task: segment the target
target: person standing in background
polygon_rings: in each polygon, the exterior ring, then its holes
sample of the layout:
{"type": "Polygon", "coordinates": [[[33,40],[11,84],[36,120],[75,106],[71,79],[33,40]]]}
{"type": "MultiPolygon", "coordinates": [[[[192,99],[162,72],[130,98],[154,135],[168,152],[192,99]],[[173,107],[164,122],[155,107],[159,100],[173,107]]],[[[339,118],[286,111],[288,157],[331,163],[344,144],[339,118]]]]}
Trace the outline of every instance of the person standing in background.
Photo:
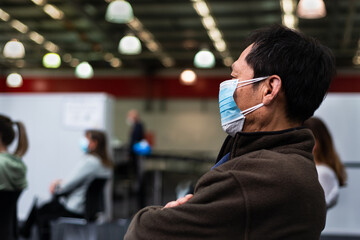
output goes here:
{"type": "Polygon", "coordinates": [[[315,145],[313,150],[314,160],[316,164],[316,167],[318,174],[319,181],[323,188],[325,195],[326,200],[327,208],[333,207],[337,202],[339,194],[339,187],[345,185],[347,177],[345,169],[335,149],[330,132],[323,121],[317,117],[313,117],[304,122],[304,126],[308,127],[313,133],[315,138],[315,145]]]}
{"type": "Polygon", "coordinates": [[[145,204],[145,198],[143,188],[144,188],[142,175],[140,167],[139,157],[134,150],[134,145],[139,142],[145,138],[145,129],[144,125],[140,119],[140,116],[137,110],[132,109],[128,111],[126,119],[127,124],[130,126],[130,132],[128,150],[130,166],[132,174],[135,174],[137,183],[138,201],[139,208],[142,208],[145,204]]]}
{"type": "Polygon", "coordinates": [[[129,140],[130,138],[129,144],[129,148],[130,160],[136,163],[132,164],[136,164],[137,161],[133,161],[137,158],[137,156],[133,149],[134,145],[139,142],[145,138],[145,129],[143,124],[140,119],[139,112],[138,114],[137,110],[131,109],[127,114],[126,123],[130,126],[131,130],[130,131],[130,135],[129,140]]]}
{"type": "Polygon", "coordinates": [[[13,121],[9,118],[3,115],[0,115],[0,190],[20,191],[27,187],[26,173],[27,169],[21,158],[26,152],[28,148],[28,141],[26,131],[24,125],[20,122],[13,121]],[[17,147],[14,153],[12,154],[8,152],[8,146],[14,141],[15,137],[15,131],[13,127],[15,124],[18,129],[18,142],[17,147]]]}

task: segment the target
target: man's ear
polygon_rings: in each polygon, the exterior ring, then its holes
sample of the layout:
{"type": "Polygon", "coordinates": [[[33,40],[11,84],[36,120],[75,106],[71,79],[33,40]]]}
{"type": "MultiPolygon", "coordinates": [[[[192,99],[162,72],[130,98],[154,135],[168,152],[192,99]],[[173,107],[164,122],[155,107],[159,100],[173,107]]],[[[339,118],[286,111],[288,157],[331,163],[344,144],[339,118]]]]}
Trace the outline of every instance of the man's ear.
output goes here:
{"type": "Polygon", "coordinates": [[[268,105],[272,103],[275,100],[281,89],[282,82],[280,77],[277,75],[273,75],[264,80],[263,99],[263,103],[264,105],[268,105]]]}

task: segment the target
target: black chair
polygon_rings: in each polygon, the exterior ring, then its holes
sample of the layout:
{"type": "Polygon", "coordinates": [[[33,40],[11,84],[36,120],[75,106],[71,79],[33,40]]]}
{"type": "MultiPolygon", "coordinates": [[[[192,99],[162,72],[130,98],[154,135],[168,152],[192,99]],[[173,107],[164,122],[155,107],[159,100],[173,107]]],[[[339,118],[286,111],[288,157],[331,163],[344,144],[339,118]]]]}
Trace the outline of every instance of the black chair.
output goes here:
{"type": "Polygon", "coordinates": [[[92,222],[96,220],[97,218],[98,213],[104,212],[105,210],[104,189],[108,179],[106,178],[95,178],[90,184],[87,190],[86,194],[85,213],[84,217],[88,222],[92,222]]]}
{"type": "Polygon", "coordinates": [[[105,201],[104,192],[105,186],[108,180],[107,178],[95,178],[90,184],[86,192],[85,210],[85,214],[83,216],[68,218],[70,217],[61,217],[51,224],[51,239],[56,240],[73,239],[82,240],[89,239],[96,235],[96,231],[97,231],[95,222],[98,218],[98,214],[105,211],[105,201]]]}
{"type": "Polygon", "coordinates": [[[21,193],[21,191],[13,191],[1,190],[0,193],[0,236],[1,240],[14,240],[18,239],[18,234],[17,209],[17,201],[21,193]]]}
{"type": "MultiPolygon", "coordinates": [[[[96,220],[97,218],[98,213],[103,212],[104,212],[105,208],[105,204],[104,189],[106,184],[108,180],[108,178],[94,178],[90,183],[86,191],[85,199],[85,211],[84,215],[79,215],[79,217],[71,217],[74,218],[80,218],[84,219],[88,222],[92,222],[96,220]]],[[[55,197],[58,198],[69,195],[71,192],[77,188],[77,186],[74,187],[74,188],[66,192],[61,193],[56,195],[55,197]]]]}

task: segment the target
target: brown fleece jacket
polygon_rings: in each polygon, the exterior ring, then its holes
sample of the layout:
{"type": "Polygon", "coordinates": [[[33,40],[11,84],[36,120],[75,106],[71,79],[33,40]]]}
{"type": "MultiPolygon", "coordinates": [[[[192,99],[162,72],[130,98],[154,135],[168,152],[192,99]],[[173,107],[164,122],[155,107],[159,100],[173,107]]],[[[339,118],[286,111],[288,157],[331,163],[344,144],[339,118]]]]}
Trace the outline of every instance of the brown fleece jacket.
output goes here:
{"type": "Polygon", "coordinates": [[[274,239],[309,240],[318,240],[325,223],[326,209],[323,191],[318,181],[316,169],[312,157],[312,150],[314,142],[311,132],[307,129],[300,128],[276,132],[238,133],[234,138],[228,138],[223,147],[220,157],[230,151],[230,159],[226,162],[205,174],[197,184],[193,198],[184,204],[173,208],[149,207],[140,210],[133,219],[125,236],[124,240],[193,240],[198,239],[215,240],[233,240],[237,239],[254,240],[274,239]]]}

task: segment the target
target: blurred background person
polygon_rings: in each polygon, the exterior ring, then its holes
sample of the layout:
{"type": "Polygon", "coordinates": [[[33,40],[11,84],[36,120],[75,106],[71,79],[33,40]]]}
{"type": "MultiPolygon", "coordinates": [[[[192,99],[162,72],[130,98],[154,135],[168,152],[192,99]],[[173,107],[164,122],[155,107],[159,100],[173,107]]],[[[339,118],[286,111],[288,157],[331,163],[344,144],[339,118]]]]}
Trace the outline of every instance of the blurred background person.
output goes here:
{"type": "Polygon", "coordinates": [[[39,227],[40,238],[41,240],[50,239],[50,221],[54,220],[60,217],[83,217],[85,211],[86,191],[92,181],[96,178],[110,178],[112,173],[112,162],[109,157],[107,151],[107,142],[105,133],[98,130],[87,130],[85,133],[85,138],[82,139],[80,145],[85,154],[83,159],[77,163],[71,173],[64,180],[55,180],[50,186],[50,192],[55,196],[51,201],[39,206],[35,204],[28,218],[20,231],[21,235],[26,238],[30,236],[31,229],[33,224],[37,223],[39,227]]]}
{"type": "Polygon", "coordinates": [[[28,148],[28,141],[26,131],[24,125],[20,122],[14,122],[9,118],[3,115],[0,115],[0,190],[20,191],[27,187],[26,172],[26,167],[21,158],[26,152],[28,148]],[[14,141],[15,137],[15,131],[13,127],[15,124],[18,129],[18,142],[17,147],[14,153],[12,154],[8,152],[8,146],[14,141]]]}
{"type": "Polygon", "coordinates": [[[138,203],[138,207],[141,208],[145,206],[145,198],[144,193],[143,178],[140,164],[139,155],[135,152],[134,146],[145,138],[145,129],[144,125],[141,120],[138,111],[134,109],[128,111],[126,119],[127,124],[130,126],[130,132],[129,137],[128,150],[130,166],[130,170],[136,177],[136,188],[138,203]]]}
{"type": "Polygon", "coordinates": [[[21,158],[26,152],[28,148],[28,141],[26,131],[24,126],[21,122],[13,121],[8,117],[0,114],[0,239],[5,240],[17,239],[17,205],[18,199],[23,189],[27,188],[27,182],[26,175],[27,169],[21,158]],[[9,153],[9,146],[14,142],[16,135],[14,127],[15,125],[17,128],[17,146],[14,153],[9,153]]]}
{"type": "Polygon", "coordinates": [[[126,121],[129,126],[130,126],[129,147],[129,157],[135,169],[137,169],[137,155],[134,150],[134,145],[139,142],[145,138],[145,131],[144,124],[141,122],[139,114],[137,110],[131,109],[133,110],[128,111],[126,121]]]}
{"type": "Polygon", "coordinates": [[[326,201],[327,207],[330,208],[334,206],[337,202],[339,194],[339,186],[344,186],[346,182],[347,176],[343,165],[335,149],[330,132],[323,121],[316,117],[312,117],[306,120],[304,125],[312,130],[315,138],[315,145],[313,150],[314,160],[316,164],[316,167],[318,174],[319,181],[322,186],[324,190],[326,201]]]}

